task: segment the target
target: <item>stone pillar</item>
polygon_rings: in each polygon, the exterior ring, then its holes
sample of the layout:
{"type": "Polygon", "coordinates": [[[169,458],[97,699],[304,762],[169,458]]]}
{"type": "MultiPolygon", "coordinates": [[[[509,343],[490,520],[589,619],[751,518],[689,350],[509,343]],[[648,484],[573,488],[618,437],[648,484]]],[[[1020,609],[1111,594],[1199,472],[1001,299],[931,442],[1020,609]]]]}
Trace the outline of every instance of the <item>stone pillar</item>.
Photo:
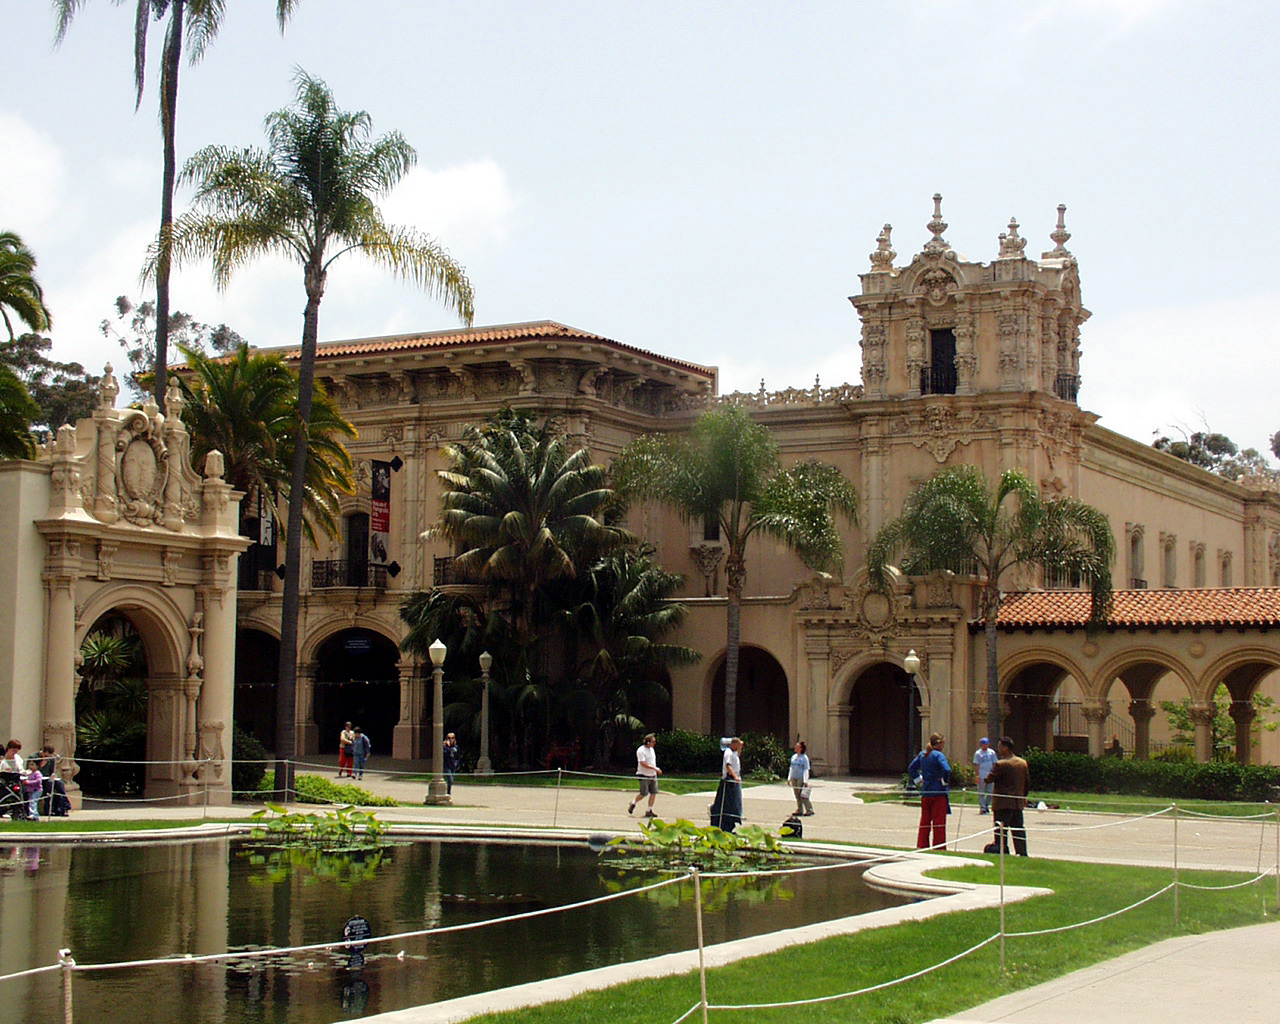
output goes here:
{"type": "Polygon", "coordinates": [[[1127,708],[1134,723],[1134,756],[1140,758],[1148,758],[1150,753],[1150,724],[1156,712],[1147,699],[1133,699],[1127,708]]]}
{"type": "Polygon", "coordinates": [[[183,748],[187,700],[185,678],[171,674],[160,674],[153,672],[150,677],[147,711],[147,745],[146,749],[145,798],[164,800],[159,806],[174,806],[178,804],[180,795],[185,793],[180,784],[183,777],[183,763],[187,758],[183,748]]]}
{"type": "Polygon", "coordinates": [[[1216,714],[1216,707],[1212,701],[1192,701],[1189,710],[1189,715],[1194,726],[1195,744],[1195,750],[1197,761],[1204,763],[1211,761],[1213,753],[1212,744],[1212,724],[1216,714]]]}
{"type": "Polygon", "coordinates": [[[1104,735],[1104,729],[1105,723],[1111,712],[1110,701],[1096,698],[1086,698],[1083,704],[1082,712],[1087,722],[1088,734],[1088,751],[1090,756],[1096,758],[1103,756],[1105,744],[1104,735]]]}
{"type": "Polygon", "coordinates": [[[424,681],[416,660],[404,660],[398,665],[399,679],[399,720],[394,729],[392,741],[392,757],[401,760],[411,760],[424,758],[429,754],[430,742],[424,726],[424,706],[425,696],[424,681]]]}
{"type": "Polygon", "coordinates": [[[336,764],[337,750],[337,739],[336,734],[329,743],[331,750],[322,748],[318,725],[315,719],[314,698],[318,663],[313,661],[299,664],[295,692],[295,731],[297,747],[300,756],[320,754],[325,755],[331,752],[336,764]]]}
{"type": "Polygon", "coordinates": [[[829,773],[833,775],[846,775],[850,773],[849,752],[849,736],[851,705],[846,703],[827,705],[826,752],[829,773]]]}
{"type": "Polygon", "coordinates": [[[79,573],[80,541],[68,538],[50,538],[44,577],[47,588],[47,619],[43,719],[43,743],[54,747],[63,758],[59,771],[74,805],[78,806],[78,788],[73,779],[78,770],[75,760],[75,699],[78,682],[75,591],[79,573]]]}
{"type": "MultiPolygon", "coordinates": [[[[983,703],[974,703],[969,706],[970,732],[970,738],[965,746],[976,748],[978,739],[987,733],[987,705],[983,703]]],[[[988,737],[993,747],[998,741],[999,737],[988,737]]],[[[962,751],[966,748],[960,747],[962,751]]]]}
{"type": "MultiPolygon", "coordinates": [[[[231,801],[232,727],[234,712],[236,618],[235,557],[220,555],[215,558],[216,577],[201,590],[203,611],[203,635],[202,682],[199,701],[197,758],[214,758],[212,765],[201,769],[201,780],[210,792],[201,796],[212,805],[228,805],[231,801]]],[[[201,619],[198,613],[191,624],[193,654],[200,655],[201,619]]]]}
{"type": "Polygon", "coordinates": [[[1251,749],[1252,745],[1251,726],[1257,715],[1257,709],[1251,700],[1232,700],[1229,709],[1229,713],[1235,724],[1235,743],[1236,761],[1240,764],[1251,764],[1251,749]]]}
{"type": "Polygon", "coordinates": [[[824,773],[829,773],[833,760],[826,746],[826,730],[822,712],[828,705],[830,686],[830,650],[826,637],[810,636],[805,639],[805,652],[807,660],[808,678],[805,685],[799,688],[796,725],[809,747],[809,756],[815,769],[821,768],[824,773]]]}

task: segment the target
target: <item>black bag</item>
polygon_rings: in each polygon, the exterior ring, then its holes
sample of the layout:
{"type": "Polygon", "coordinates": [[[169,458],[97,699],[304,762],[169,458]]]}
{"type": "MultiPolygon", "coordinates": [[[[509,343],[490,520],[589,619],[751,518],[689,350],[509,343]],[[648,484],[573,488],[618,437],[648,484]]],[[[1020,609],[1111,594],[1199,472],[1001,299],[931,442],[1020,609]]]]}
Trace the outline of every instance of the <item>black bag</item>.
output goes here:
{"type": "Polygon", "coordinates": [[[1000,851],[999,843],[993,842],[985,845],[982,851],[985,854],[998,854],[1000,851]]]}
{"type": "Polygon", "coordinates": [[[803,826],[798,816],[793,813],[781,826],[784,838],[797,839],[803,838],[803,826]]]}

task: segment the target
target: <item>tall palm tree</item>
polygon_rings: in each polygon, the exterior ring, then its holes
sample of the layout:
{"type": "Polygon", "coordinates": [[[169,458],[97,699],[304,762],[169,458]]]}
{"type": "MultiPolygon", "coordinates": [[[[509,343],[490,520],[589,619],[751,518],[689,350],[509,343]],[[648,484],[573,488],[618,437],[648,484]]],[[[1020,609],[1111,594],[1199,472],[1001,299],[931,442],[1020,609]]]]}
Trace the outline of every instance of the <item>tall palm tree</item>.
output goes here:
{"type": "Polygon", "coordinates": [[[824,570],[842,566],[843,545],[837,528],[837,513],[856,524],[857,494],[852,484],[834,467],[811,460],[782,471],[779,447],[766,428],[754,422],[740,407],[727,406],[702,414],[686,436],[644,435],[628,443],[612,467],[621,494],[656,500],[676,510],[686,520],[717,527],[726,549],[727,632],[725,666],[725,733],[735,732],[742,596],[745,581],[747,542],[757,533],[773,537],[793,549],[809,569],[824,570]]]}
{"type": "Polygon", "coordinates": [[[1087,582],[1091,591],[1091,619],[1096,623],[1105,620],[1112,593],[1111,568],[1115,542],[1106,515],[1074,497],[1043,498],[1024,473],[1006,469],[993,492],[979,467],[968,465],[946,468],[915,489],[907,498],[901,516],[882,527],[869,548],[868,569],[872,583],[883,590],[889,587],[887,568],[890,559],[901,552],[901,569],[910,576],[944,569],[981,579],[981,611],[984,618],[986,665],[987,733],[993,737],[1001,734],[997,644],[997,627],[1002,582],[1019,567],[1032,565],[1087,582]]]}
{"type": "Polygon", "coordinates": [[[15,232],[0,232],[0,315],[8,332],[10,343],[16,339],[10,312],[33,332],[48,330],[51,323],[51,316],[44,302],[42,290],[34,275],[37,259],[15,232]]]}
{"type": "MultiPolygon", "coordinates": [[[[173,224],[173,201],[176,178],[176,115],[178,82],[184,44],[189,48],[189,64],[195,64],[201,59],[220,29],[225,10],[225,0],[136,0],[134,19],[134,55],[135,111],[140,107],[145,82],[147,37],[151,21],[169,20],[162,51],[159,109],[164,151],[163,158],[161,218],[154,272],[157,290],[155,347],[156,351],[154,394],[157,406],[163,410],[167,384],[171,254],[168,244],[173,224]]],[[[75,15],[88,0],[54,0],[57,23],[55,45],[62,42],[75,15]]],[[[276,14],[281,33],[299,0],[276,0],[276,14]]],[[[118,6],[125,0],[112,0],[118,6]]]]}
{"type": "MultiPolygon", "coordinates": [[[[192,463],[199,465],[208,451],[219,450],[226,460],[225,479],[240,492],[264,497],[274,510],[274,495],[287,492],[297,434],[298,378],[280,354],[254,351],[244,344],[231,355],[220,357],[181,347],[188,371],[177,375],[185,401],[182,418],[192,437],[192,463]]],[[[352,462],[343,440],[357,437],[355,427],[341,415],[336,403],[319,387],[313,400],[304,494],[304,533],[313,540],[318,529],[334,537],[339,529],[338,493],[354,494],[352,462]]]]}
{"type": "MultiPolygon", "coordinates": [[[[192,211],[175,222],[172,243],[174,260],[210,257],[217,285],[225,289],[236,271],[265,254],[285,253],[302,264],[306,302],[299,363],[298,436],[291,467],[289,494],[304,493],[313,402],[319,309],[332,263],[353,250],[447,302],[467,325],[473,320],[473,290],[461,266],[434,240],[414,230],[386,223],[374,201],[397,183],[416,161],[415,151],[398,132],[371,139],[372,123],[369,113],[340,111],[326,83],[298,70],[296,106],[270,113],[265,120],[268,148],[235,150],[214,145],[195,153],[183,169],[182,180],[196,185],[192,211]]],[[[277,756],[291,760],[296,757],[294,728],[303,502],[290,501],[288,509],[277,706],[277,756]]],[[[157,247],[153,247],[152,264],[158,261],[157,247]]]]}

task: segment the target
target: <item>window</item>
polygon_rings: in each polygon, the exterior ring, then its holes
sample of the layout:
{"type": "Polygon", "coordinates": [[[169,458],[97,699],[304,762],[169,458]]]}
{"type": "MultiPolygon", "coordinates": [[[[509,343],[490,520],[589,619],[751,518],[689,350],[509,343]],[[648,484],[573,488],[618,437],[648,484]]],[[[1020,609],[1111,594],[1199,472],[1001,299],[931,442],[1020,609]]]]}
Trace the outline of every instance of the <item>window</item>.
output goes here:
{"type": "Polygon", "coordinates": [[[1207,587],[1207,561],[1204,543],[1192,542],[1191,548],[1193,563],[1193,585],[1198,588],[1207,587]]]}
{"type": "Polygon", "coordinates": [[[1145,576],[1144,553],[1144,527],[1140,524],[1126,523],[1125,529],[1127,538],[1128,568],[1129,587],[1135,589],[1144,589],[1148,586],[1145,576]]]}
{"type": "Polygon", "coordinates": [[[369,515],[365,513],[354,513],[345,518],[344,525],[346,537],[347,586],[363,586],[369,559],[369,515]]]}
{"type": "Polygon", "coordinates": [[[1234,585],[1233,580],[1233,565],[1232,552],[1228,551],[1219,551],[1221,586],[1226,587],[1230,587],[1234,585]]]}
{"type": "Polygon", "coordinates": [[[930,352],[929,361],[921,370],[921,394],[955,394],[957,389],[957,374],[955,362],[956,350],[956,340],[953,328],[930,330],[930,352]]]}
{"type": "Polygon", "coordinates": [[[1163,560],[1162,586],[1169,588],[1176,587],[1176,535],[1162,533],[1160,537],[1163,560]]]}
{"type": "Polygon", "coordinates": [[[703,528],[703,540],[707,542],[718,542],[720,539],[720,525],[717,517],[709,516],[704,519],[703,528]]]}

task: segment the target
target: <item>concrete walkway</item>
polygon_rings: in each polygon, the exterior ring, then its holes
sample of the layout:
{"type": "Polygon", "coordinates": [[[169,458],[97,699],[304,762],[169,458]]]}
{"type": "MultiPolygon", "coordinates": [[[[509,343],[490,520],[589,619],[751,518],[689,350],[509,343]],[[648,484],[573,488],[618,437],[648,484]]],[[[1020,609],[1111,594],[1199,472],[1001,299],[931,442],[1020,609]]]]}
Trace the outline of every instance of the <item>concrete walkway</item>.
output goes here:
{"type": "MultiPolygon", "coordinates": [[[[1280,928],[1273,923],[1170,940],[946,1018],[944,1024],[988,1024],[1016,1020],[1023,1024],[1130,1023],[1219,1024],[1224,1020],[1268,1019],[1274,1011],[1269,993],[1280,978],[1280,928]]],[[[1276,864],[1280,830],[1273,815],[1245,821],[1204,818],[1182,812],[1138,819],[1063,808],[1027,812],[1030,853],[1035,857],[1167,867],[1172,875],[1175,834],[1179,867],[1263,872],[1276,864]]],[[[424,765],[382,763],[362,781],[366,789],[414,804],[378,812],[382,820],[427,825],[558,827],[616,833],[637,828],[639,816],[627,816],[628,793],[566,786],[473,785],[459,776],[450,806],[424,807],[425,781],[406,778],[400,771],[427,771],[424,765]]],[[[871,780],[822,779],[814,786],[815,817],[805,819],[805,839],[902,848],[914,845],[918,809],[894,801],[864,802],[863,797],[884,785],[871,780]]],[[[743,796],[746,821],[777,828],[794,807],[794,798],[785,784],[749,787],[743,796]]],[[[950,848],[976,854],[990,838],[990,818],[958,805],[947,823],[950,848]]],[[[92,806],[76,815],[88,818],[192,818],[206,813],[194,808],[157,809],[156,805],[115,805],[99,809],[92,806]]],[[[656,809],[660,816],[706,822],[711,788],[688,795],[659,794],[656,809]]],[[[209,808],[210,819],[244,817],[249,808],[209,808]]],[[[401,1010],[395,1020],[434,1020],[401,1010]]]]}

